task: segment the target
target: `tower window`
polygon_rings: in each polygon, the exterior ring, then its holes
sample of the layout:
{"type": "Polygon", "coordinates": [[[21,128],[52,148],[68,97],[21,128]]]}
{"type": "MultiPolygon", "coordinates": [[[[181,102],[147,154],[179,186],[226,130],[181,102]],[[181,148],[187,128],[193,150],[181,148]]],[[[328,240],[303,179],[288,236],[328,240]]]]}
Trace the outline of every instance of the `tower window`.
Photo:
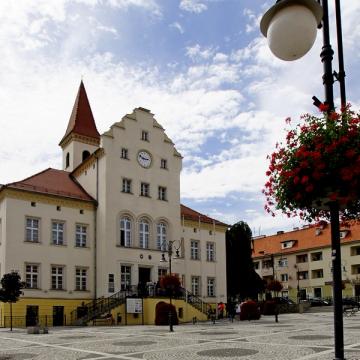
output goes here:
{"type": "Polygon", "coordinates": [[[82,157],[82,161],[83,161],[89,157],[90,156],[90,152],[86,150],[84,152],[83,150],[82,157]]]}
{"type": "Polygon", "coordinates": [[[149,133],[147,131],[143,130],[141,136],[141,140],[145,141],[149,141],[149,133]]]}
{"type": "Polygon", "coordinates": [[[68,152],[66,155],[66,167],[67,169],[70,165],[70,155],[68,152]]]}

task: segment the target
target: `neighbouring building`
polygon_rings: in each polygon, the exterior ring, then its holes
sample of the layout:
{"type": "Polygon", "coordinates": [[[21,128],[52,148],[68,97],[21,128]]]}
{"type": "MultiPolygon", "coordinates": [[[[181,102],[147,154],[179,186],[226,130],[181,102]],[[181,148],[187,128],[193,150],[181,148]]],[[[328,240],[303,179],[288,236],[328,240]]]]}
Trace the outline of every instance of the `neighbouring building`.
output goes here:
{"type": "MultiPolygon", "coordinates": [[[[330,224],[323,222],[316,226],[308,226],[288,232],[278,231],[276,235],[253,237],[253,259],[256,270],[263,279],[270,280],[274,277],[283,284],[282,296],[291,298],[292,300],[323,297],[332,297],[332,272],[331,249],[331,235],[330,224]]],[[[353,224],[352,226],[340,229],[342,278],[344,287],[343,292],[343,297],[360,296],[360,224],[353,224]]]]}
{"type": "MultiPolygon", "coordinates": [[[[14,307],[14,315],[31,317],[49,315],[60,325],[64,316],[94,299],[105,298],[137,286],[144,287],[159,280],[168,270],[168,263],[161,262],[162,254],[168,256],[167,247],[170,241],[180,257],[172,263],[172,272],[178,274],[183,287],[207,303],[226,302],[226,278],[225,233],[227,225],[180,204],[180,174],[182,166],[182,157],[150,111],[140,107],[113,124],[109,130],[100,135],[97,129],[83,82],[81,82],[66,131],[60,142],[63,156],[63,170],[49,168],[26,179],[0,186],[0,276],[11,271],[17,271],[26,283],[24,295],[14,307]]],[[[7,306],[0,303],[0,318],[8,314],[7,306]]]]}

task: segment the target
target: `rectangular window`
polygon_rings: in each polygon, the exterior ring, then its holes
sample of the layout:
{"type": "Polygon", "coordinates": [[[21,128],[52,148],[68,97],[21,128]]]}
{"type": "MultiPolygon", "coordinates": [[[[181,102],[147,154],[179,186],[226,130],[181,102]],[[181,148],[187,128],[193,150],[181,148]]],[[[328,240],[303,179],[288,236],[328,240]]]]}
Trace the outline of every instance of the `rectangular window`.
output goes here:
{"type": "Polygon", "coordinates": [[[323,278],[323,269],[315,269],[317,270],[312,270],[312,278],[323,278]]]}
{"type": "Polygon", "coordinates": [[[26,241],[31,242],[39,242],[39,228],[40,220],[35,218],[26,218],[26,241]]]}
{"type": "Polygon", "coordinates": [[[122,148],[121,151],[121,158],[124,159],[129,159],[128,154],[128,149],[126,148],[122,148]]]}
{"type": "Polygon", "coordinates": [[[76,268],[76,285],[75,289],[78,291],[86,291],[87,289],[87,269],[83,268],[76,268]]]}
{"type": "Polygon", "coordinates": [[[76,237],[75,246],[78,247],[86,247],[87,243],[87,226],[85,225],[81,225],[77,224],[76,227],[76,237]]]}
{"type": "Polygon", "coordinates": [[[52,221],[52,244],[57,245],[64,245],[64,223],[62,222],[56,221],[52,221]]]}
{"type": "Polygon", "coordinates": [[[360,264],[356,264],[351,266],[351,271],[352,275],[356,275],[360,274],[360,264]]]}
{"type": "Polygon", "coordinates": [[[308,262],[308,255],[306,254],[300,254],[302,255],[297,255],[296,258],[296,262],[299,263],[303,263],[308,262]]]}
{"type": "Polygon", "coordinates": [[[288,280],[288,274],[281,274],[281,281],[283,282],[287,282],[288,280]]]}
{"type": "Polygon", "coordinates": [[[147,183],[141,182],[140,193],[140,195],[146,197],[150,197],[150,185],[147,183]]]}
{"type": "Polygon", "coordinates": [[[287,267],[288,265],[288,259],[286,258],[281,258],[283,259],[279,259],[278,262],[278,266],[281,267],[287,267]]]}
{"type": "Polygon", "coordinates": [[[167,199],[166,187],[159,186],[158,189],[158,199],[161,200],[166,201],[167,199]]]}
{"type": "Polygon", "coordinates": [[[308,271],[300,271],[296,274],[298,274],[298,280],[304,280],[309,279],[309,276],[308,271]]]}
{"type": "Polygon", "coordinates": [[[110,293],[114,293],[115,291],[115,287],[114,274],[108,274],[108,292],[110,293]]]}
{"type": "Polygon", "coordinates": [[[38,289],[39,287],[39,265],[30,264],[26,264],[25,278],[26,288],[33,289],[38,289]]]}
{"type": "Polygon", "coordinates": [[[51,289],[54,290],[63,290],[64,288],[64,267],[62,266],[52,266],[51,269],[51,289]]]}
{"type": "Polygon", "coordinates": [[[121,268],[121,273],[120,286],[121,290],[126,290],[130,288],[131,284],[131,267],[122,265],[121,268]]]}
{"type": "Polygon", "coordinates": [[[207,242],[206,245],[207,261],[215,261],[215,244],[212,242],[207,242]]]}
{"type": "Polygon", "coordinates": [[[351,256],[356,256],[360,255],[360,246],[353,246],[352,248],[351,246],[350,252],[351,256]]]}
{"type": "Polygon", "coordinates": [[[262,268],[264,269],[268,269],[272,268],[273,264],[272,265],[272,260],[268,259],[269,260],[263,260],[262,263],[262,268]]]}
{"type": "Polygon", "coordinates": [[[122,181],[122,192],[127,193],[131,193],[131,185],[132,181],[129,179],[123,178],[122,181]]]}
{"type": "Polygon", "coordinates": [[[163,268],[158,268],[158,281],[167,274],[167,269],[163,268]]]}
{"type": "Polygon", "coordinates": [[[199,241],[193,240],[191,241],[190,254],[190,258],[193,260],[198,260],[200,259],[199,246],[199,241]]]}
{"type": "Polygon", "coordinates": [[[316,253],[311,253],[311,261],[321,261],[323,259],[322,252],[314,252],[316,253]]]}
{"type": "Polygon", "coordinates": [[[253,263],[255,271],[256,270],[260,269],[259,268],[259,262],[257,261],[253,263]]]}
{"type": "Polygon", "coordinates": [[[191,284],[192,294],[196,296],[200,296],[200,277],[196,276],[192,276],[191,279],[191,284]]]}
{"type": "Polygon", "coordinates": [[[149,141],[149,133],[147,131],[143,130],[142,131],[141,136],[141,140],[145,141],[149,141]]]}
{"type": "Polygon", "coordinates": [[[207,281],[207,296],[210,297],[215,297],[215,278],[208,278],[207,281]]]}
{"type": "Polygon", "coordinates": [[[161,169],[167,169],[167,160],[165,159],[161,159],[161,164],[160,165],[161,169]]]}

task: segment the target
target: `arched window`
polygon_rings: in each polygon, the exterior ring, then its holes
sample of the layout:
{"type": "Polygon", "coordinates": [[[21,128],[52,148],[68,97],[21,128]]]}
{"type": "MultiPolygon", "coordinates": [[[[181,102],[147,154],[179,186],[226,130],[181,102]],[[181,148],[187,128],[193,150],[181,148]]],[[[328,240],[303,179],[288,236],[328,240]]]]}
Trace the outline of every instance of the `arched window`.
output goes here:
{"type": "Polygon", "coordinates": [[[66,155],[66,164],[65,168],[68,168],[70,164],[70,156],[69,151],[66,155]]]}
{"type": "Polygon", "coordinates": [[[146,249],[149,247],[149,243],[150,227],[149,222],[145,219],[144,218],[140,220],[139,225],[139,244],[140,248],[142,248],[146,249]]]}
{"type": "Polygon", "coordinates": [[[131,245],[131,224],[132,226],[131,219],[127,216],[123,216],[120,220],[120,246],[130,247],[131,245]]]}
{"type": "Polygon", "coordinates": [[[83,150],[82,157],[82,161],[83,161],[90,156],[90,152],[86,150],[84,152],[83,150]]]}
{"type": "Polygon", "coordinates": [[[166,223],[162,222],[161,222],[157,224],[157,249],[159,249],[163,251],[166,251],[167,247],[167,242],[166,244],[167,236],[167,227],[166,223]]]}

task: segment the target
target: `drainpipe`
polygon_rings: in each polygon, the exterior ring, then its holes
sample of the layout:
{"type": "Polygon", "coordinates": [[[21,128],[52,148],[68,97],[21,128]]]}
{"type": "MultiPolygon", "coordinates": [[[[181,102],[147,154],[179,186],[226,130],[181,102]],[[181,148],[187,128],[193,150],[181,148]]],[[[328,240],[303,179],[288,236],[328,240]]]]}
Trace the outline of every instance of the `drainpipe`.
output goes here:
{"type": "Polygon", "coordinates": [[[94,213],[94,300],[98,299],[97,298],[97,210],[98,202],[99,182],[99,160],[97,156],[96,157],[96,207],[94,213]]]}

